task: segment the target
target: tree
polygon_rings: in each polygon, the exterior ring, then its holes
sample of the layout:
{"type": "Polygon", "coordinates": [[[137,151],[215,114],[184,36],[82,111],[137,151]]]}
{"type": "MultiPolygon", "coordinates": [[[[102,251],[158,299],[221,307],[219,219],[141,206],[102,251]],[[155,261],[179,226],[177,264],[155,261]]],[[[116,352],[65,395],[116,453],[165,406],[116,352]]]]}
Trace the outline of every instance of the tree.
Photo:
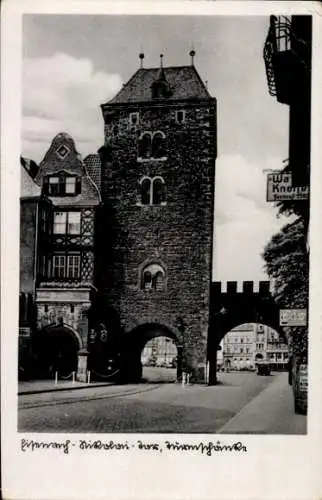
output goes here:
{"type": "MultiPolygon", "coordinates": [[[[280,308],[308,308],[309,276],[309,257],[306,247],[306,224],[303,217],[298,217],[295,221],[284,226],[280,232],[273,236],[269,243],[266,246],[263,253],[266,271],[270,278],[274,280],[275,284],[275,288],[274,297],[280,308]]],[[[295,328],[285,328],[285,332],[291,342],[294,352],[306,356],[307,350],[307,327],[299,327],[295,328]]]]}

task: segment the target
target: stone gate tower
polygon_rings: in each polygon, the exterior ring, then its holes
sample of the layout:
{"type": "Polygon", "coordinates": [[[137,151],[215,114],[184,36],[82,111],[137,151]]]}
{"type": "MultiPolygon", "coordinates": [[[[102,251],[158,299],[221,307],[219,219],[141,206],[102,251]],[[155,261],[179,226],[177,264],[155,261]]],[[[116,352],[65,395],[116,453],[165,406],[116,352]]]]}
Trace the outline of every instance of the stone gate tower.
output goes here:
{"type": "Polygon", "coordinates": [[[215,160],[216,156],[216,101],[209,94],[194,65],[194,52],[190,51],[191,66],[163,67],[162,55],[159,68],[142,68],[144,55],[140,53],[141,67],[112,100],[102,106],[105,128],[105,152],[102,171],[102,200],[104,205],[101,217],[100,254],[97,267],[99,271],[97,281],[99,288],[105,292],[105,308],[116,310],[128,347],[130,362],[133,369],[146,340],[158,335],[166,335],[176,340],[184,368],[196,375],[205,364],[209,317],[209,309],[212,266],[215,160]]]}

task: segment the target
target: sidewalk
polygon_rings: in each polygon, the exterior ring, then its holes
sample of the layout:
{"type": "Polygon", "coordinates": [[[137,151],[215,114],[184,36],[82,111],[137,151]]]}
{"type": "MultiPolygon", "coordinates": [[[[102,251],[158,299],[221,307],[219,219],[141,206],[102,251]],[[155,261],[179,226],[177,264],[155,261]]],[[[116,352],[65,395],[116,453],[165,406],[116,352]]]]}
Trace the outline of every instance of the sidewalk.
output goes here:
{"type": "Polygon", "coordinates": [[[60,380],[59,379],[56,385],[54,380],[37,380],[33,381],[18,381],[18,395],[30,394],[34,394],[46,392],[63,391],[97,387],[113,385],[115,384],[112,382],[92,382],[88,384],[87,383],[79,382],[75,381],[74,383],[70,381],[60,380]]]}
{"type": "Polygon", "coordinates": [[[307,430],[307,416],[295,414],[294,409],[292,390],[288,383],[286,373],[280,373],[270,385],[249,403],[245,406],[217,432],[220,434],[273,434],[271,433],[293,435],[306,434],[307,430]]]}

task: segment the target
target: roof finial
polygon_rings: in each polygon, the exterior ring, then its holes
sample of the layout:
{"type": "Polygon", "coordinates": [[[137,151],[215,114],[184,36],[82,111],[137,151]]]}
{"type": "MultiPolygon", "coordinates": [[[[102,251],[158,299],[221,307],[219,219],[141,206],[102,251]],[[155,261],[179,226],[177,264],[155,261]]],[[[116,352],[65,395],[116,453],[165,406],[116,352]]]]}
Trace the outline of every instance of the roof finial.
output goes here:
{"type": "Polygon", "coordinates": [[[163,68],[163,56],[164,58],[163,54],[160,54],[160,68],[163,68]]]}
{"type": "Polygon", "coordinates": [[[143,52],[142,51],[139,55],[140,61],[140,68],[143,68],[143,60],[145,56],[143,52]]]}
{"type": "Polygon", "coordinates": [[[191,57],[191,65],[194,66],[194,57],[196,53],[195,50],[192,49],[189,53],[189,54],[191,57]]]}

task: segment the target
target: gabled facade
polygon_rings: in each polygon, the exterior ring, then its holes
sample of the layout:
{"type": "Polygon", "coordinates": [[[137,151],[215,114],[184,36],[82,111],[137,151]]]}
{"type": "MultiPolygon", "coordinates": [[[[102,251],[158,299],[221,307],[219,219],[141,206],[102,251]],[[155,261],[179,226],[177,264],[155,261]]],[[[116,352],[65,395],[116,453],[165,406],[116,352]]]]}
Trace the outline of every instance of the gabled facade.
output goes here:
{"type": "Polygon", "coordinates": [[[43,365],[43,371],[58,371],[61,376],[67,375],[73,371],[77,372],[80,380],[85,379],[87,366],[88,311],[90,304],[90,295],[94,277],[94,246],[95,212],[100,203],[100,195],[98,186],[88,172],[86,166],[77,152],[73,139],[68,134],[62,133],[56,136],[40,164],[35,180],[41,187],[42,194],[48,197],[52,204],[52,218],[50,246],[42,257],[41,268],[36,294],[38,339],[34,346],[43,365]]]}
{"type": "Polygon", "coordinates": [[[112,309],[119,318],[128,352],[127,369],[138,378],[141,372],[140,355],[147,340],[163,334],[175,340],[183,369],[195,374],[205,365],[212,263],[215,159],[216,155],[216,101],[209,94],[194,65],[178,67],[163,67],[162,60],[159,68],[139,69],[115,97],[102,106],[105,130],[105,159],[102,169],[102,200],[104,205],[102,221],[109,232],[109,238],[100,244],[100,279],[97,286],[105,293],[105,309],[112,309]]]}

